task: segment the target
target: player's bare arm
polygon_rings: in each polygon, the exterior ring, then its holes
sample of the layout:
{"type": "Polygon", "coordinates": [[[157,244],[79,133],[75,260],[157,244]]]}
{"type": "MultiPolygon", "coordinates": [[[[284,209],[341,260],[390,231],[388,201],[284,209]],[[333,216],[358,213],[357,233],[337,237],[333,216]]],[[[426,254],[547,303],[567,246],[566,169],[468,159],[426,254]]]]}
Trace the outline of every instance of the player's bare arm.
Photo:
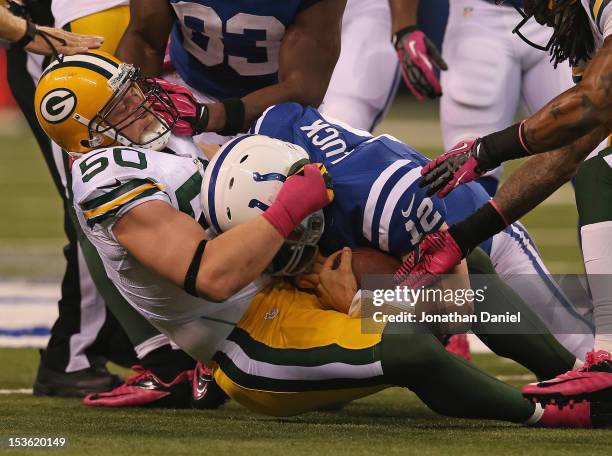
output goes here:
{"type": "Polygon", "coordinates": [[[412,273],[426,274],[432,277],[444,273],[460,262],[472,249],[533,209],[573,176],[582,162],[599,142],[607,127],[600,126],[583,137],[567,146],[548,153],[540,154],[529,158],[520,168],[515,171],[498,191],[495,197],[464,220],[453,225],[448,229],[426,236],[421,244],[420,259],[412,252],[405,263],[412,273]],[[530,192],[524,192],[527,187],[530,192]]]}
{"type": "MultiPolygon", "coordinates": [[[[195,135],[205,132],[218,132],[224,135],[232,135],[246,130],[259,115],[270,106],[288,101],[298,102],[304,105],[319,106],[326,92],[340,52],[340,36],[342,17],[347,0],[322,0],[309,7],[297,15],[294,22],[287,28],[280,45],[278,68],[278,83],[254,91],[241,98],[230,98],[217,102],[200,104],[187,88],[167,81],[159,80],[159,84],[171,97],[180,114],[180,121],[173,126],[173,133],[180,136],[195,135]]],[[[157,68],[161,68],[164,48],[158,47],[157,68]]]]}
{"type": "MultiPolygon", "coordinates": [[[[149,201],[130,210],[115,223],[113,232],[120,244],[141,263],[180,287],[184,284],[186,274],[198,245],[206,236],[202,227],[192,218],[162,201],[149,201]]],[[[223,301],[255,279],[265,269],[284,242],[283,236],[268,222],[261,216],[242,225],[238,226],[207,242],[205,247],[196,281],[196,288],[199,295],[213,301],[223,301]]]]}
{"type": "Polygon", "coordinates": [[[389,0],[392,18],[392,32],[395,34],[404,27],[415,26],[417,22],[417,16],[419,0],[389,0]]]}
{"type": "MultiPolygon", "coordinates": [[[[607,127],[600,130],[602,141],[612,128],[612,37],[608,37],[604,42],[604,46],[599,50],[586,68],[581,82],[571,89],[561,94],[550,102],[539,111],[525,121],[523,129],[527,145],[531,153],[539,153],[549,151],[561,147],[579,139],[601,126],[607,127]]],[[[570,149],[565,152],[574,151],[570,149]]]]}
{"type": "Polygon", "coordinates": [[[587,67],[580,83],[557,97],[528,119],[505,129],[474,140],[462,141],[458,144],[423,168],[422,186],[429,185],[428,195],[436,193],[441,197],[445,196],[458,185],[474,180],[506,161],[530,155],[564,148],[565,152],[584,157],[585,145],[591,144],[598,145],[612,130],[612,37],[608,37],[587,67]]]}
{"type": "MultiPolygon", "coordinates": [[[[245,108],[244,129],[248,128],[255,119],[268,107],[286,101],[293,101],[306,105],[319,106],[325,94],[340,52],[340,37],[342,17],[347,0],[323,0],[311,6],[299,14],[292,25],[288,27],[281,43],[279,58],[278,84],[255,91],[242,98],[245,108]]],[[[224,112],[222,118],[211,105],[209,130],[215,131],[223,127],[225,123],[224,112]]]]}
{"type": "Polygon", "coordinates": [[[39,26],[23,18],[13,14],[7,9],[1,6],[0,11],[0,37],[19,46],[23,46],[26,50],[36,54],[47,55],[61,54],[70,55],[86,52],[87,50],[99,48],[104,41],[103,37],[77,34],[53,27],[39,26]]]}
{"type": "Polygon", "coordinates": [[[175,20],[175,16],[168,0],[131,0],[130,5],[130,21],[124,35],[119,43],[116,53],[117,57],[123,61],[134,64],[140,68],[143,75],[152,77],[161,75],[163,61],[170,31],[175,20]]]}
{"type": "Polygon", "coordinates": [[[607,135],[608,127],[600,126],[583,137],[567,146],[548,153],[536,155],[528,159],[513,173],[509,177],[496,194],[494,201],[508,222],[514,222],[537,206],[548,197],[562,185],[573,177],[579,166],[586,157],[601,141],[607,135]],[[525,188],[529,188],[529,192],[525,192],[525,188]]]}

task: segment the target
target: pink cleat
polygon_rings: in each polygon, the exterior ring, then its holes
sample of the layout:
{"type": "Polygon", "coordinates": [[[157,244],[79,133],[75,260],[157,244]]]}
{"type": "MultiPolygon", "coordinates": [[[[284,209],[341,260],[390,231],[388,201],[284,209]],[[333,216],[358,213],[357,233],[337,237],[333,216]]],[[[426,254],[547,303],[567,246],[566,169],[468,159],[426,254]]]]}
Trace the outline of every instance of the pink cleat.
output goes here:
{"type": "Polygon", "coordinates": [[[152,407],[185,408],[190,406],[193,371],[184,371],[179,374],[169,383],[163,382],[153,372],[146,370],[141,366],[131,366],[138,373],[127,378],[123,384],[109,392],[89,394],[82,400],[86,406],[109,407],[152,407]]]}
{"type": "Polygon", "coordinates": [[[203,363],[198,361],[194,370],[192,384],[191,407],[197,409],[217,409],[226,403],[229,399],[226,393],[219,387],[214,378],[212,371],[203,363]]]}
{"type": "Polygon", "coordinates": [[[445,347],[447,351],[453,353],[458,356],[470,361],[472,358],[470,350],[469,342],[466,334],[455,334],[450,337],[445,347]]]}
{"type": "Polygon", "coordinates": [[[560,406],[553,404],[546,405],[542,417],[535,425],[537,427],[549,427],[556,428],[560,427],[579,428],[592,427],[591,410],[591,405],[587,400],[570,405],[560,406]]]}
{"type": "Polygon", "coordinates": [[[564,405],[572,401],[577,403],[585,399],[593,402],[612,403],[612,355],[608,352],[601,350],[587,353],[585,364],[581,368],[567,372],[549,380],[529,384],[523,387],[522,393],[525,398],[545,404],[552,403],[564,405]]]}

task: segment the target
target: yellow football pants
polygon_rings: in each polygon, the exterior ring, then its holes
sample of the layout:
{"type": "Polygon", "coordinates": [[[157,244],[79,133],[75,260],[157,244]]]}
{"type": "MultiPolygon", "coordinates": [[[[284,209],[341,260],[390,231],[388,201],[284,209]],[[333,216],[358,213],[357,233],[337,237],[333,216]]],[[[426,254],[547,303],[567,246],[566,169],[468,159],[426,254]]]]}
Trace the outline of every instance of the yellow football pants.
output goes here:
{"type": "Polygon", "coordinates": [[[276,416],[289,416],[356,399],[373,393],[385,388],[381,364],[379,344],[381,340],[381,334],[362,334],[361,321],[336,311],[323,309],[317,298],[281,282],[263,291],[256,296],[242,319],[213,358],[212,368],[216,382],[230,397],[253,411],[276,416]]]}
{"type": "Polygon", "coordinates": [[[121,38],[129,22],[130,15],[128,6],[123,5],[105,10],[74,20],[67,25],[66,29],[76,33],[102,36],[105,40],[100,50],[114,54],[121,38]]]}

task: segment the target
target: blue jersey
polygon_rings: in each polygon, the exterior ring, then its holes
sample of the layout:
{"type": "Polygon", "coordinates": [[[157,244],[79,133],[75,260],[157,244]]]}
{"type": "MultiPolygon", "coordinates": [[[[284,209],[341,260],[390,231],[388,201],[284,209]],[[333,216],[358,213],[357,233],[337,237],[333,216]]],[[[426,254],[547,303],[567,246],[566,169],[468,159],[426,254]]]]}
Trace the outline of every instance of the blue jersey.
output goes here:
{"type": "MultiPolygon", "coordinates": [[[[489,196],[479,184],[473,183],[460,186],[444,199],[426,197],[426,189],[419,188],[418,183],[422,166],[430,160],[391,136],[385,135],[374,137],[366,131],[358,130],[338,122],[327,120],[315,108],[305,108],[295,103],[285,103],[269,108],[256,122],[249,132],[262,134],[296,144],[304,148],[312,161],[324,163],[331,176],[335,197],[333,202],[325,210],[325,231],[320,243],[323,250],[329,252],[345,247],[370,246],[399,256],[413,249],[425,233],[438,230],[443,223],[452,224],[463,219],[489,200],[489,196]]],[[[490,240],[482,245],[489,254],[490,240]]]]}
{"type": "Polygon", "coordinates": [[[277,83],[278,60],[280,44],[287,27],[292,24],[297,13],[320,0],[170,0],[178,19],[173,29],[170,50],[170,55],[174,65],[182,79],[192,87],[205,94],[218,98],[241,97],[257,89],[277,83]]]}

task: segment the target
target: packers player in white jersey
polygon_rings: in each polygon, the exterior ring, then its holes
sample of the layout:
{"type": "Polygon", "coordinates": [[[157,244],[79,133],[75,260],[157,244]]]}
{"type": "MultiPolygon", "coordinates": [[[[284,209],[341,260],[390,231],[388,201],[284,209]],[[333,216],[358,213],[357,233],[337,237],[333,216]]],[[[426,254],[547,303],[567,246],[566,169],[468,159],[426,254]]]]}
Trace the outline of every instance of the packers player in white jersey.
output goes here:
{"type": "MultiPolygon", "coordinates": [[[[266,155],[261,173],[228,179],[220,197],[259,205],[262,199],[250,199],[241,182],[252,181],[269,196],[264,213],[244,220],[240,208],[225,215],[234,225],[211,240],[199,221],[203,206],[198,184],[208,164],[195,149],[185,146],[186,157],[167,150],[171,126],[150,109],[154,101],[172,113],[175,109],[155,82],[138,79],[136,69],[102,53],[88,53],[51,66],[42,77],[36,92],[37,115],[44,130],[75,158],[72,168],[74,203],[83,232],[98,249],[108,276],[128,302],[193,357],[205,362],[211,360],[214,377],[228,395],[253,410],[274,415],[290,415],[367,395],[393,384],[410,388],[435,411],[446,415],[511,421],[544,426],[587,426],[595,423],[596,411],[589,406],[543,408],[524,399],[518,391],[447,352],[433,334],[395,333],[386,329],[376,334],[362,334],[360,320],[326,307],[316,296],[296,290],[284,281],[272,281],[261,273],[269,267],[276,268],[277,251],[289,253],[282,273],[291,274],[305,267],[317,249],[311,249],[323,229],[317,212],[333,199],[322,167],[304,162],[306,153],[297,146],[261,136],[244,136],[227,143],[221,153],[231,157],[231,169],[247,169],[245,164],[266,155]],[[268,157],[280,157],[276,163],[268,157]]],[[[575,359],[551,338],[549,347],[539,346],[545,361],[539,368],[539,377],[561,369],[575,359]]],[[[328,273],[351,283],[350,251],[343,251],[337,272],[327,262],[328,273]]],[[[351,300],[355,287],[346,287],[330,295],[341,301],[351,300]]]]}
{"type": "Polygon", "coordinates": [[[605,0],[525,0],[524,23],[532,17],[539,23],[553,28],[553,34],[546,47],[555,64],[566,60],[577,69],[575,74],[581,78],[577,85],[561,94],[529,118],[504,130],[458,145],[423,169],[423,184],[430,185],[430,192],[443,196],[462,183],[475,179],[504,161],[532,155],[509,179],[492,200],[466,219],[435,235],[435,248],[432,243],[433,237],[425,240],[423,261],[417,270],[434,261],[439,267],[429,273],[442,273],[460,260],[462,254],[448,255],[449,246],[464,254],[476,245],[532,209],[576,173],[576,197],[581,228],[581,240],[585,266],[593,299],[596,333],[594,350],[589,353],[584,367],[551,380],[526,387],[525,393],[544,402],[552,400],[572,401],[596,391],[612,396],[612,384],[592,380],[602,373],[612,372],[612,283],[609,279],[612,269],[612,210],[609,200],[612,195],[612,148],[607,148],[586,158],[594,147],[612,132],[612,1],[605,0]]]}

